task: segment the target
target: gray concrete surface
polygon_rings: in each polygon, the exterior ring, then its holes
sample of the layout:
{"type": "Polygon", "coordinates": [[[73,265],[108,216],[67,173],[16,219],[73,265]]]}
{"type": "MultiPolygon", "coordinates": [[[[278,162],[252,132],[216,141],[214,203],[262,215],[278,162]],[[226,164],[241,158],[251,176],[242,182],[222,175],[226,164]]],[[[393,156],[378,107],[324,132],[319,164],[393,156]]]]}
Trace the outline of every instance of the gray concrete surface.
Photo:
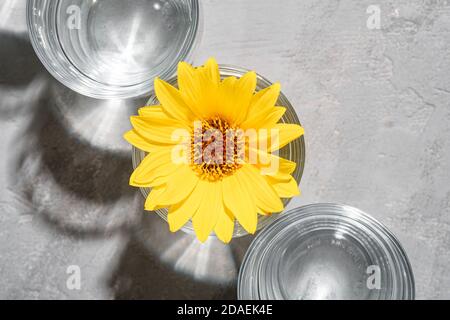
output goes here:
{"type": "MultiPolygon", "coordinates": [[[[319,1],[315,0],[203,0],[204,34],[194,59],[198,64],[213,55],[221,62],[254,69],[273,81],[280,81],[306,129],[307,161],[301,185],[304,194],[291,203],[289,207],[318,202],[339,202],[357,207],[375,216],[396,234],[408,253],[416,277],[416,294],[418,299],[450,299],[450,119],[450,1],[440,0],[319,1]],[[381,30],[367,29],[367,7],[374,4],[381,7],[381,30]]],[[[73,93],[56,83],[38,62],[28,41],[25,22],[25,0],[2,0],[0,7],[0,299],[219,298],[235,298],[235,278],[241,259],[251,238],[239,239],[228,247],[212,241],[202,246],[186,234],[171,235],[158,218],[142,211],[143,202],[139,194],[125,185],[130,170],[130,149],[121,139],[121,133],[128,128],[127,118],[141,102],[96,102],[73,93]],[[81,290],[69,290],[66,284],[70,264],[81,268],[81,290]]]]}

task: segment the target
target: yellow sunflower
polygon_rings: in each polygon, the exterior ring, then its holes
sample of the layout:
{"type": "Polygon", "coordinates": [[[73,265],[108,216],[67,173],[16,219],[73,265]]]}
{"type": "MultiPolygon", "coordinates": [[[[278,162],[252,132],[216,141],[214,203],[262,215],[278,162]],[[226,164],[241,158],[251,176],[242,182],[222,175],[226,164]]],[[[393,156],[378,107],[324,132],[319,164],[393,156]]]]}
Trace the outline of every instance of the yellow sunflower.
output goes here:
{"type": "Polygon", "coordinates": [[[204,243],[213,230],[219,239],[226,243],[231,240],[236,219],[248,233],[254,234],[257,228],[258,214],[266,215],[283,211],[284,207],[280,198],[290,198],[299,194],[298,184],[291,175],[295,171],[296,163],[271,154],[304,134],[304,129],[299,125],[278,123],[287,109],[276,105],[280,92],[280,84],[275,84],[256,93],[257,76],[255,72],[249,72],[240,78],[230,77],[221,80],[218,64],[214,59],[209,59],[204,66],[196,68],[182,61],[178,67],[178,89],[159,79],[155,79],[154,88],[160,105],[143,107],[139,111],[139,115],[131,117],[133,129],[124,135],[127,141],[148,154],[130,177],[130,186],[153,188],[145,203],[145,209],[151,211],[162,208],[168,208],[168,222],[172,232],[177,231],[191,220],[198,239],[204,243]],[[175,160],[175,154],[184,157],[185,161],[175,160]],[[206,158],[205,152],[208,148],[213,158],[206,158]]]}

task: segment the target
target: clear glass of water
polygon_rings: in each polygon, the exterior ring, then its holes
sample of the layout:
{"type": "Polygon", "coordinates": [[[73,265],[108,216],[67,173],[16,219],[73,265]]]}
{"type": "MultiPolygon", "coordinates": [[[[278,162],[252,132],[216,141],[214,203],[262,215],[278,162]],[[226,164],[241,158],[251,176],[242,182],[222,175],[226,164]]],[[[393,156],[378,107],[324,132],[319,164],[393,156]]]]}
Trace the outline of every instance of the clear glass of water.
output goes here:
{"type": "Polygon", "coordinates": [[[334,204],[314,204],[289,211],[260,233],[253,242],[247,252],[240,270],[238,285],[238,298],[244,300],[274,299],[279,300],[320,300],[324,299],[335,300],[407,300],[414,299],[414,279],[411,267],[405,252],[394,235],[375,219],[355,208],[334,204]]]}
{"type": "Polygon", "coordinates": [[[117,0],[29,0],[27,4],[27,20],[31,41],[36,52],[42,62],[51,74],[66,86],[82,94],[95,98],[130,98],[149,94],[153,86],[153,79],[157,76],[163,79],[169,78],[175,73],[178,61],[188,60],[196,42],[199,30],[200,12],[198,0],[135,0],[131,1],[117,0]]]}

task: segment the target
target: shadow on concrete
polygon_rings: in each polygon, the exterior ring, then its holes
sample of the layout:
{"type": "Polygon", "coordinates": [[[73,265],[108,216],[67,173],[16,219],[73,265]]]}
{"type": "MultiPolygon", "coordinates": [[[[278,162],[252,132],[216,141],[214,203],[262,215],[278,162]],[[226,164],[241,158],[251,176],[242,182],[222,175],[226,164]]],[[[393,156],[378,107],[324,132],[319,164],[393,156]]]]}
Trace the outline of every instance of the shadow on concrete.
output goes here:
{"type": "Polygon", "coordinates": [[[236,299],[236,288],[238,272],[245,252],[253,237],[233,239],[230,245],[226,245],[214,238],[210,238],[205,244],[201,244],[193,235],[182,232],[172,233],[168,230],[167,223],[152,212],[144,216],[140,224],[132,233],[125,250],[121,253],[118,264],[113,271],[107,285],[110,289],[113,297],[119,299],[236,299]]]}

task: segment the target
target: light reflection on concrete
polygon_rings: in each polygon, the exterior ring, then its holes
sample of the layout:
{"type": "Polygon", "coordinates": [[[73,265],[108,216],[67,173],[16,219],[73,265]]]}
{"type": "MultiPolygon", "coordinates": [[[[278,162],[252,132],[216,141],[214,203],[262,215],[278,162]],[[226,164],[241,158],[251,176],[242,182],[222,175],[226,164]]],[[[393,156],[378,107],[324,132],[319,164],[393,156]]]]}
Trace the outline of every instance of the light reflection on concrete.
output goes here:
{"type": "Polygon", "coordinates": [[[80,95],[55,82],[54,82],[51,88],[51,92],[56,109],[58,113],[58,118],[62,121],[69,131],[90,145],[94,148],[115,152],[125,155],[131,155],[131,147],[123,138],[123,134],[131,128],[129,119],[131,115],[136,114],[139,107],[145,104],[146,98],[123,100],[100,100],[94,99],[80,95]]]}
{"type": "Polygon", "coordinates": [[[215,283],[221,285],[229,285],[236,281],[239,267],[242,257],[234,251],[237,248],[243,248],[243,252],[249,244],[249,237],[233,239],[230,245],[224,244],[212,235],[204,244],[197,240],[194,234],[186,233],[182,231],[171,233],[166,222],[156,215],[156,213],[147,212],[144,214],[153,216],[144,219],[137,231],[137,235],[139,240],[151,253],[159,256],[162,262],[172,267],[174,271],[184,274],[197,281],[211,283],[215,283]]]}

